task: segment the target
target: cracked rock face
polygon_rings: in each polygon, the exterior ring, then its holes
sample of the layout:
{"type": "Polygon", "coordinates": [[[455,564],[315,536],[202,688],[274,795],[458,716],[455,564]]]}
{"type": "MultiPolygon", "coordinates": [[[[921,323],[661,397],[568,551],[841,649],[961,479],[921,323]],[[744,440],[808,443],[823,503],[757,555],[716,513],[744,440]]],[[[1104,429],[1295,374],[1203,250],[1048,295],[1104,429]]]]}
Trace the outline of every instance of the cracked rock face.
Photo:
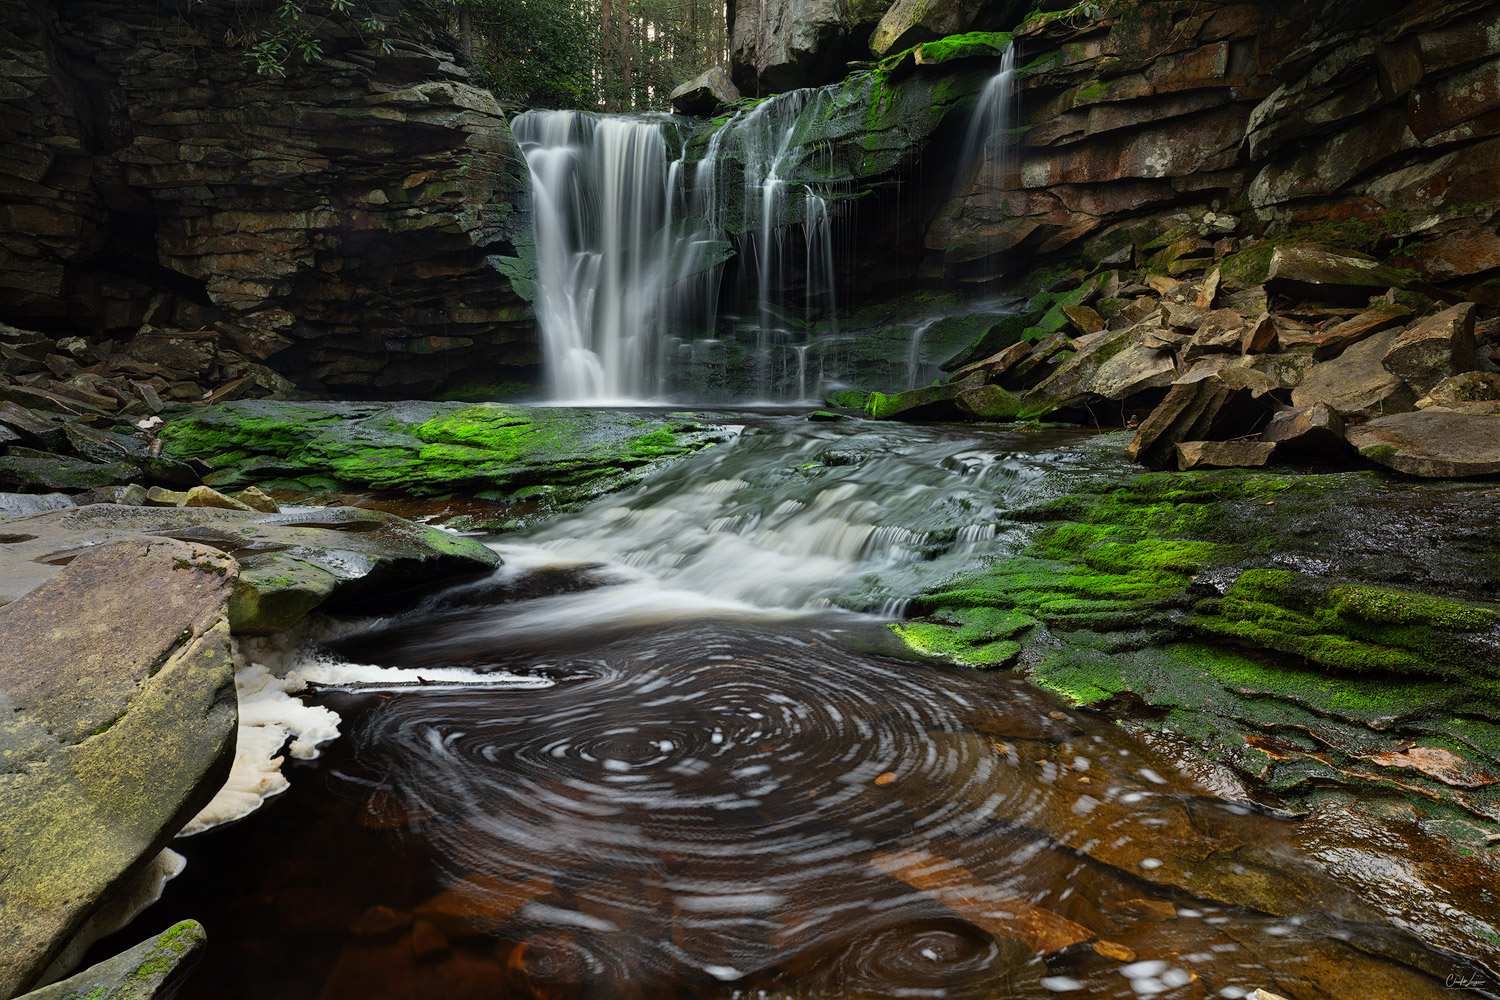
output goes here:
{"type": "Polygon", "coordinates": [[[232,558],[207,546],[169,539],[135,538],[85,551],[50,581],[0,610],[0,928],[0,997],[26,990],[94,910],[147,858],[154,857],[222,785],[234,753],[237,716],[227,608],[239,572],[232,558]]]}
{"type": "Polygon", "coordinates": [[[25,327],[114,339],[125,347],[154,330],[205,331],[212,335],[188,346],[234,355],[327,388],[378,387],[395,395],[459,384],[475,366],[515,379],[539,361],[528,296],[530,221],[524,160],[497,99],[471,84],[443,39],[419,26],[440,22],[413,0],[382,51],[337,18],[321,28],[325,58],[312,66],[294,61],[285,78],[257,76],[234,40],[274,15],[273,5],[208,1],[162,17],[154,7],[125,3],[0,0],[0,193],[0,315],[25,327]]]}

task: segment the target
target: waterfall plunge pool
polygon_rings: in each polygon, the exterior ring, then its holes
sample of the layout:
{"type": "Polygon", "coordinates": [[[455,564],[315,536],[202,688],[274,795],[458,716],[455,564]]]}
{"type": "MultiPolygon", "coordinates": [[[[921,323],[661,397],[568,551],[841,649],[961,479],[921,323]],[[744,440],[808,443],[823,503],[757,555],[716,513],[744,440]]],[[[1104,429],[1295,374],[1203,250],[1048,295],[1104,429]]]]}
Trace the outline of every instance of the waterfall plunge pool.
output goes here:
{"type": "Polygon", "coordinates": [[[439,592],[392,618],[344,624],[319,655],[385,668],[499,670],[546,679],[549,686],[508,690],[448,684],[391,691],[323,691],[314,698],[345,717],[345,733],[317,763],[289,764],[293,788],[249,820],[181,845],[191,865],[144,921],[200,918],[214,943],[182,997],[439,997],[848,998],[1245,997],[1259,987],[1293,998],[1449,996],[1443,970],[1473,976],[1461,961],[1423,946],[1369,899],[1399,884],[1360,888],[1331,876],[1309,845],[1338,837],[1336,828],[1256,807],[1186,750],[1068,707],[1018,677],[911,661],[883,625],[908,595],[1019,549],[1027,535],[1005,513],[1067,491],[1069,480],[1113,463],[1076,433],[832,423],[745,413],[741,438],[678,463],[633,491],[494,543],[507,562],[492,578],[439,592]]]}

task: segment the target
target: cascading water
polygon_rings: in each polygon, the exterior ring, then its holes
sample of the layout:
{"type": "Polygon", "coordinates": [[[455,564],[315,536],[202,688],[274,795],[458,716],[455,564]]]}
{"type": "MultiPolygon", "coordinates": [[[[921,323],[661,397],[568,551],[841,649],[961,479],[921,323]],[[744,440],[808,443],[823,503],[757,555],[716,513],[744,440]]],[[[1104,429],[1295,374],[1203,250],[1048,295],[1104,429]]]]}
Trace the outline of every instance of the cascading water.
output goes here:
{"type": "Polygon", "coordinates": [[[636,399],[651,393],[660,349],[660,324],[666,291],[675,283],[669,271],[669,176],[665,118],[611,118],[557,111],[522,113],[513,124],[531,170],[537,252],[537,313],[543,336],[550,393],[556,400],[597,402],[636,399]]]}
{"type": "MultiPolygon", "coordinates": [[[[701,393],[704,381],[720,384],[719,399],[808,399],[839,379],[839,274],[851,269],[852,247],[840,247],[838,229],[851,184],[820,129],[838,109],[834,88],[793,90],[736,112],[709,135],[699,155],[672,152],[686,137],[683,120],[667,116],[599,116],[576,112],[526,112],[513,125],[531,167],[538,271],[536,307],[543,335],[549,391],[554,401],[619,402],[701,393]],[[734,257],[734,271],[725,275],[725,262],[734,257]]],[[[1016,107],[1016,62],[1013,47],[983,91],[965,141],[956,183],[963,193],[1005,171],[1016,107]]]]}

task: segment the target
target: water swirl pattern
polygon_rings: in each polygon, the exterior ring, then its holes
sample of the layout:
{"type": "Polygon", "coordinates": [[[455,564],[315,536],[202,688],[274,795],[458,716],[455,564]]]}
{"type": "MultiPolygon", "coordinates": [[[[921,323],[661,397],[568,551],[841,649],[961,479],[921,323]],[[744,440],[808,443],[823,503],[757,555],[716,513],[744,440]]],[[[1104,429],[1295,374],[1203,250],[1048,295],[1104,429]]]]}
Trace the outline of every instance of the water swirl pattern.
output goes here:
{"type": "MultiPolygon", "coordinates": [[[[1372,997],[1452,997],[1441,978],[1454,968],[1308,859],[1297,823],[1248,805],[1232,778],[1188,766],[1178,748],[1067,708],[1021,679],[903,659],[882,619],[849,609],[880,607],[886,578],[899,593],[1023,543],[1003,512],[1047,497],[1054,481],[1041,471],[1090,467],[1092,453],[1054,438],[861,425],[830,429],[774,416],[745,416],[744,434],[625,495],[524,536],[496,541],[507,563],[491,577],[440,592],[409,612],[347,630],[320,655],[420,679],[417,688],[325,696],[346,716],[349,737],[331,746],[322,783],[294,781],[282,841],[289,849],[236,912],[270,916],[286,940],[260,927],[261,952],[227,957],[185,995],[195,996],[607,998],[750,1000],[1139,998],[1238,1000],[1261,987],[1302,1000],[1346,998],[1350,982],[1372,997]],[[464,672],[536,678],[531,688],[453,684],[464,672]],[[296,974],[270,972],[290,954],[302,955],[296,974]]],[[[263,859],[265,837],[226,842],[263,859]]]]}

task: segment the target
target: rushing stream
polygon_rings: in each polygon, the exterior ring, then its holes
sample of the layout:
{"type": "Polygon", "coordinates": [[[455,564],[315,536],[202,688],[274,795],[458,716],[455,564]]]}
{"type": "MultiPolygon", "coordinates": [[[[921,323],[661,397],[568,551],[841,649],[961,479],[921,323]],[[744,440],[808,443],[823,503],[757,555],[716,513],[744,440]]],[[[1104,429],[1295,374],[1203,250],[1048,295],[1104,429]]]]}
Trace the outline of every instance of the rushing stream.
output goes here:
{"type": "Polygon", "coordinates": [[[318,656],[390,668],[503,671],[546,681],[526,689],[443,684],[320,694],[345,717],[345,734],[318,764],[298,765],[291,791],[244,824],[184,843],[193,876],[174,883],[150,920],[191,913],[207,925],[213,946],[183,997],[887,998],[1244,997],[1260,986],[1292,998],[1438,997],[1455,960],[1429,951],[1303,858],[1297,824],[1244,803],[1231,785],[1100,718],[1069,710],[1020,679],[902,660],[880,618],[851,609],[891,607],[895,596],[1021,544],[998,525],[1005,509],[1049,495],[1101,459],[1075,436],[841,423],[750,413],[738,440],[688,459],[635,491],[495,543],[507,563],[490,578],[441,591],[397,617],[342,625],[318,656]]]}

